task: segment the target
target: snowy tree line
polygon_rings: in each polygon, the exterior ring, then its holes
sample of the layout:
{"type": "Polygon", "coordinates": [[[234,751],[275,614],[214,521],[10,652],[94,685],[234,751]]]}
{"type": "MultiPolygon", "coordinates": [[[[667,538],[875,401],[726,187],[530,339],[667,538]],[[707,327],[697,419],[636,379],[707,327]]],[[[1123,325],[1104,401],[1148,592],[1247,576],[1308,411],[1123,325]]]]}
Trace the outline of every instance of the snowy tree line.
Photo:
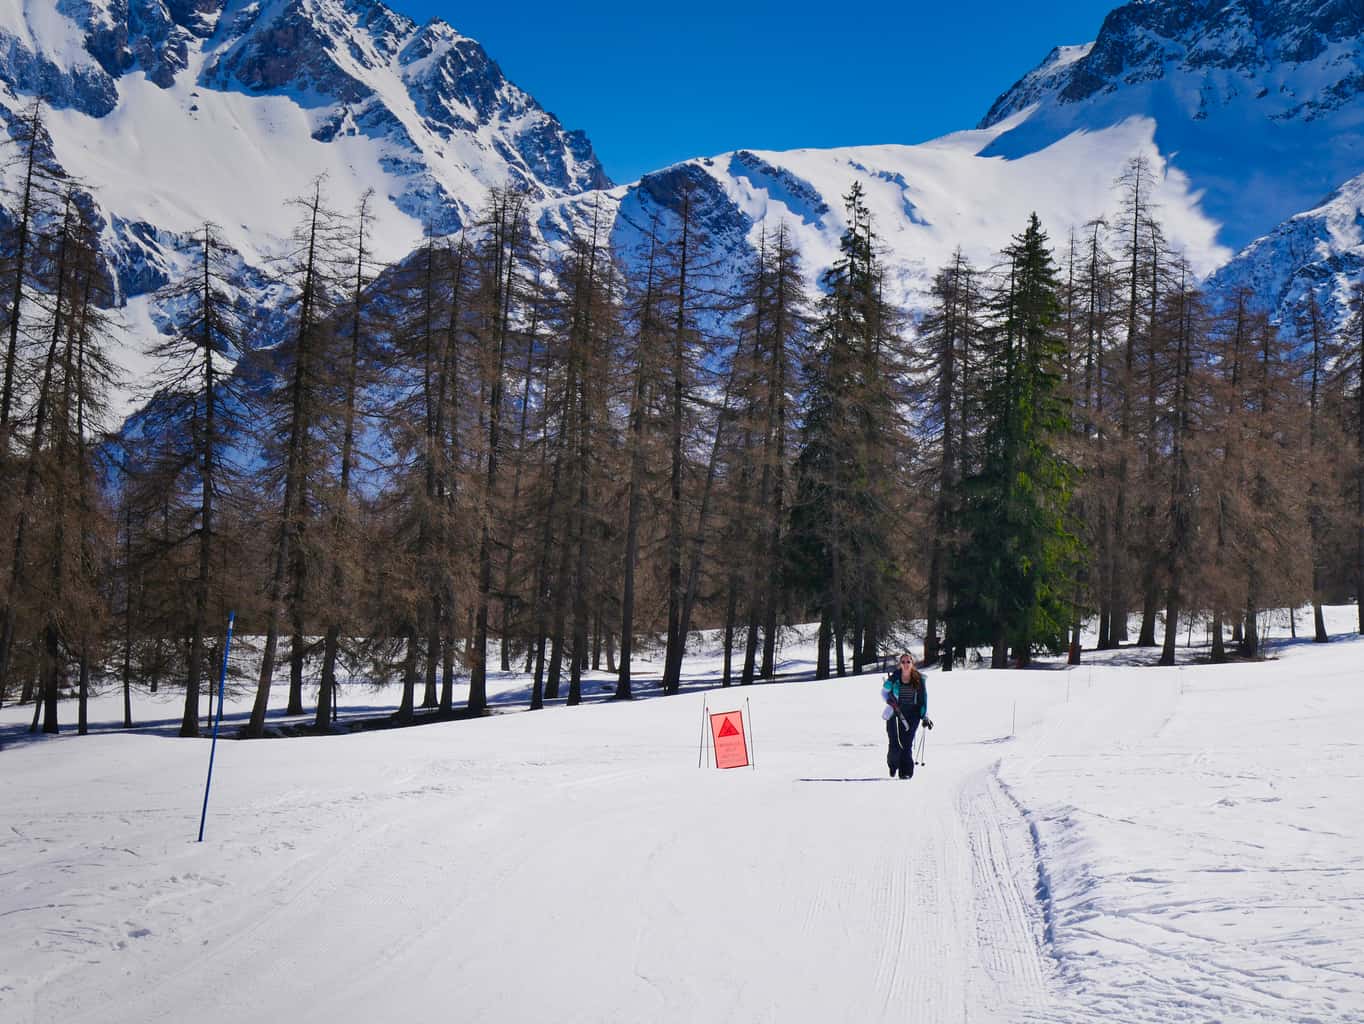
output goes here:
{"type": "Polygon", "coordinates": [[[640,642],[661,645],[664,693],[679,690],[687,637],[699,627],[721,630],[724,685],[775,677],[782,626],[819,622],[818,676],[859,672],[908,639],[907,621],[927,618],[926,658],[949,668],[972,648],[990,647],[994,666],[1025,663],[1036,650],[1079,652],[1080,623],[1097,615],[1101,648],[1125,642],[1129,611],[1141,614],[1138,641],[1172,655],[1178,627],[1204,621],[1215,659],[1259,654],[1259,611],[1357,594],[1364,571],[1359,372],[1364,312],[1345,336],[1330,337],[1309,305],[1293,349],[1245,293],[1212,302],[1163,240],[1146,164],[1135,160],[1116,188],[1116,213],[1074,231],[1057,252],[1035,217],[986,269],[958,256],[936,275],[931,311],[917,324],[886,298],[884,258],[857,185],[847,196],[841,254],[808,295],[799,252],[784,226],[764,230],[741,268],[721,258],[687,192],[653,222],[644,252],[613,252],[600,216],[551,249],[538,240],[524,196],[494,189],[476,222],[454,237],[431,236],[398,266],[373,259],[368,198],[350,212],[330,209],[323,180],[293,204],[294,244],[273,270],[274,308],[256,311],[244,298],[242,263],[205,224],[183,274],[159,296],[176,325],[155,343],[145,408],[112,437],[96,429],[111,387],[112,283],[98,248],[97,217],[79,183],[48,172],[38,107],[16,138],[4,233],[5,357],[0,422],[0,521],[8,538],[0,602],[0,700],[33,701],[35,728],[57,731],[59,695],[75,686],[82,730],[91,685],[122,685],[128,725],[134,686],[184,688],[183,735],[198,733],[229,610],[262,643],[248,736],[262,734],[282,638],[287,640],[289,711],[330,727],[342,678],[401,682],[400,722],[425,709],[475,715],[487,712],[489,657],[532,678],[530,705],[580,701],[585,670],[615,672],[617,697],[632,697],[640,642]],[[466,705],[454,707],[459,672],[470,683],[466,705]]]}

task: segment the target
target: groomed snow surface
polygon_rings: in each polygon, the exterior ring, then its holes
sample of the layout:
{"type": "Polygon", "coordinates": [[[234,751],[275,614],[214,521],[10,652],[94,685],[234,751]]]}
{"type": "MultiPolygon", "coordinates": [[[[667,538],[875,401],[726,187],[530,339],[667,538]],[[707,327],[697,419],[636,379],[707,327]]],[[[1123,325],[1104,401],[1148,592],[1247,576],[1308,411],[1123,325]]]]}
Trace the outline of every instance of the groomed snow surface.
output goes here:
{"type": "MultiPolygon", "coordinates": [[[[1266,662],[1209,666],[1202,648],[1182,649],[1179,669],[1150,668],[1156,652],[1127,649],[1019,672],[928,671],[933,730],[914,780],[887,778],[877,676],[708,689],[717,660],[693,657],[682,695],[605,703],[610,678],[594,674],[587,704],[523,714],[525,677],[498,679],[497,715],[408,729],[218,744],[205,842],[195,843],[210,742],[178,739],[175,695],[136,695],[137,730],[123,733],[118,692],[93,701],[98,736],[28,737],[29,706],[0,709],[0,1019],[7,1022],[472,1021],[522,1022],[869,1021],[1364,1021],[1364,736],[1364,644],[1353,633],[1354,607],[1329,609],[1330,646],[1288,641],[1280,624],[1266,662]],[[697,768],[703,701],[713,710],[748,709],[755,743],[756,769],[697,768]]],[[[346,710],[388,710],[397,693],[350,689],[346,710]]],[[[783,649],[784,670],[809,669],[811,646],[792,639],[783,649]]],[[[239,722],[250,705],[244,694],[227,708],[239,722]]]]}

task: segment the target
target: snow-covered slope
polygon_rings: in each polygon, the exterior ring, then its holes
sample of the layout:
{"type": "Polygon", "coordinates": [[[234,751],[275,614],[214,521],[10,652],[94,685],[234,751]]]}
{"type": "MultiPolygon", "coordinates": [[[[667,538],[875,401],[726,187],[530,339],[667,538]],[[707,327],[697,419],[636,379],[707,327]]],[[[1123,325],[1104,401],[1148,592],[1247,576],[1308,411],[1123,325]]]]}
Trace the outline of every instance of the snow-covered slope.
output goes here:
{"type": "Polygon", "coordinates": [[[1364,278],[1364,174],[1346,183],[1322,205],[1287,220],[1273,231],[1248,246],[1208,281],[1209,289],[1223,296],[1245,287],[1272,312],[1283,331],[1300,340],[1306,338],[1309,295],[1315,295],[1327,336],[1340,333],[1351,316],[1351,292],[1364,278]]]}
{"type": "Polygon", "coordinates": [[[1210,273],[1232,254],[1215,241],[1219,226],[1205,215],[1185,176],[1166,162],[1153,143],[1154,122],[1133,119],[1100,131],[1076,133],[1011,161],[987,155],[991,146],[1014,122],[955,134],[916,146],[889,145],[780,152],[742,151],[688,161],[649,175],[630,186],[545,202],[542,224],[548,237],[589,224],[600,207],[613,219],[613,238],[627,252],[643,251],[656,214],[661,232],[674,231],[684,190],[711,240],[734,259],[756,247],[761,232],[785,222],[799,242],[806,270],[812,277],[833,262],[845,224],[843,198],[855,181],[861,184],[884,252],[894,298],[917,311],[924,307],[932,277],[959,245],[979,266],[988,266],[1011,237],[1024,229],[1030,212],[1037,212],[1057,249],[1065,248],[1069,231],[1116,207],[1115,181],[1132,155],[1144,154],[1158,172],[1158,201],[1171,238],[1185,249],[1199,274],[1210,273]]]}
{"type": "Polygon", "coordinates": [[[1102,130],[1136,116],[1154,121],[1156,143],[1202,194],[1201,207],[1223,226],[1221,241],[1238,249],[1300,211],[1313,207],[1337,186],[1364,170],[1364,6],[1354,0],[1137,0],[1111,11],[1091,46],[1060,50],[998,99],[980,125],[984,128],[1015,120],[985,152],[1017,159],[1075,133],[1102,130]]]}
{"type": "MultiPolygon", "coordinates": [[[[1333,644],[1289,643],[1281,615],[1268,662],[1213,666],[1202,648],[1180,649],[1179,668],[1133,664],[1157,651],[1088,652],[1077,668],[1042,661],[1030,672],[927,672],[932,730],[913,780],[888,779],[877,676],[713,690],[719,647],[688,661],[684,694],[657,697],[657,666],[644,666],[643,700],[526,711],[527,678],[496,675],[492,718],[351,735],[218,743],[205,841],[196,843],[209,741],[177,738],[176,695],[135,695],[136,730],[124,732],[117,688],[94,700],[91,736],[29,737],[27,706],[0,708],[0,949],[0,1018],[10,1024],[282,1021],[655,1022],[948,1022],[1039,1024],[1357,1021],[1364,1018],[1364,911],[1356,885],[1364,866],[1358,669],[1364,642],[1350,634],[1355,608],[1327,608],[1333,644]],[[703,700],[713,711],[746,710],[757,767],[727,771],[697,767],[703,700]]],[[[398,693],[359,686],[343,694],[343,714],[389,711],[398,693]]],[[[784,669],[812,669],[814,630],[783,645],[784,669]]],[[[589,695],[613,689],[606,672],[584,680],[589,695]]],[[[249,694],[228,703],[234,724],[249,712],[249,694]]]]}
{"type": "Polygon", "coordinates": [[[398,260],[416,245],[426,227],[446,233],[470,222],[492,187],[512,186],[539,200],[610,185],[584,134],[570,131],[509,80],[479,45],[437,18],[421,26],[370,0],[0,0],[0,120],[10,124],[42,96],[52,164],[83,182],[101,222],[101,243],[129,328],[119,360],[129,379],[114,407],[120,416],[135,407],[141,349],[174,312],[160,308],[147,296],[182,271],[196,229],[209,220],[241,258],[244,305],[265,308],[272,299],[262,274],[291,227],[287,200],[305,194],[320,175],[332,208],[352,211],[366,190],[374,190],[372,244],[377,257],[398,260]]]}
{"type": "Polygon", "coordinates": [[[255,254],[279,238],[283,203],[324,173],[333,205],[347,209],[367,187],[376,190],[382,254],[395,258],[412,247],[426,223],[443,232],[467,223],[490,187],[512,185],[540,198],[609,185],[584,134],[570,131],[506,78],[478,44],[437,19],[420,26],[373,0],[181,0],[61,0],[0,0],[0,82],[9,87],[0,105],[22,109],[34,94],[46,97],[55,157],[65,169],[87,182],[106,215],[175,234],[213,218],[242,253],[255,254]]]}
{"type": "MultiPolygon", "coordinates": [[[[674,224],[682,190],[689,190],[712,237],[735,259],[752,247],[761,229],[783,219],[794,228],[812,275],[831,260],[843,225],[841,198],[855,180],[864,186],[901,301],[921,310],[931,275],[959,244],[976,262],[986,264],[1035,209],[1060,249],[1070,229],[1115,208],[1113,182],[1130,156],[1143,153],[1162,176],[1155,202],[1172,241],[1186,252],[1199,275],[1211,273],[1242,248],[1364,170],[1364,6],[1329,0],[1139,0],[1112,11],[1094,43],[1056,47],[1039,66],[999,98],[978,128],[918,146],[871,146],[852,149],[740,152],[684,162],[600,199],[596,194],[548,201],[547,234],[587,223],[600,200],[615,214],[615,237],[628,248],[641,248],[656,214],[664,231],[674,224]]],[[[1293,253],[1279,251],[1277,273],[1292,277],[1303,267],[1293,253]]],[[[1260,301],[1280,301],[1266,290],[1260,301]]]]}

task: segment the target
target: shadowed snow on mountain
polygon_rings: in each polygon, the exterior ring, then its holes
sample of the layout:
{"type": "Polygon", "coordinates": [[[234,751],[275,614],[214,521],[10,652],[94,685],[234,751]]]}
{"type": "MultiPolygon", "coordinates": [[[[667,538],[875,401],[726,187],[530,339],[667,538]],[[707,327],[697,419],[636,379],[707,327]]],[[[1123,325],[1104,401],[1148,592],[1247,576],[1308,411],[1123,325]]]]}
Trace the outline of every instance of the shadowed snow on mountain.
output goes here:
{"type": "Polygon", "coordinates": [[[1224,297],[1243,287],[1272,312],[1275,320],[1289,336],[1304,342],[1309,336],[1309,296],[1315,296],[1326,338],[1341,333],[1350,317],[1350,290],[1364,278],[1364,174],[1343,185],[1321,205],[1293,217],[1247,247],[1208,281],[1209,290],[1224,297]]]}
{"type": "Polygon", "coordinates": [[[1309,206],[1364,169],[1364,5],[1338,0],[1141,0],[1112,10],[1092,45],[1057,52],[998,99],[980,125],[985,129],[1024,114],[985,153],[1017,159],[1076,132],[1101,130],[1138,114],[1156,121],[1155,143],[1202,193],[1202,207],[1224,227],[1220,240],[1238,249],[1309,206]]]}

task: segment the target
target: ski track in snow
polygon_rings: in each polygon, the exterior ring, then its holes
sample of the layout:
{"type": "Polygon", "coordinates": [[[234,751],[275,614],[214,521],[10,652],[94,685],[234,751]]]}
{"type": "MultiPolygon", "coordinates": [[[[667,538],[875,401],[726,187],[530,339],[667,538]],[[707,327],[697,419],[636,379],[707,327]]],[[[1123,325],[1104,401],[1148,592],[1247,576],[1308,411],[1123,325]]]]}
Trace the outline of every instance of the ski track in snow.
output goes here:
{"type": "MultiPolygon", "coordinates": [[[[817,786],[778,769],[731,773],[642,765],[593,771],[586,766],[545,765],[500,788],[496,805],[479,799],[501,772],[467,760],[428,763],[426,782],[402,771],[372,793],[334,802],[299,785],[257,796],[250,816],[213,820],[227,872],[136,875],[118,904],[140,904],[144,925],[107,918],[97,884],[74,895],[87,931],[88,958],[69,959],[33,988],[33,1019],[56,1014],[71,1022],[111,1020],[111,1007],[99,997],[112,970],[129,967],[145,981],[113,1019],[172,1022],[192,1004],[210,1021],[268,1014],[282,999],[300,1021],[368,1020],[429,1012],[436,997],[460,1020],[695,1020],[898,1020],[919,1011],[936,1020],[1014,1019],[1014,1007],[1046,1002],[1031,913],[1019,888],[994,876],[1010,866],[1004,830],[1022,820],[989,789],[989,748],[945,750],[915,780],[817,786]],[[565,1013],[564,991],[578,992],[574,1009],[565,1013]],[[137,931],[146,952],[118,933],[137,931]],[[759,813],[762,830],[745,827],[759,813]]],[[[82,840],[92,823],[76,815],[67,835],[50,839],[67,873],[83,865],[97,877],[128,876],[122,862],[91,860],[82,840]]],[[[884,757],[879,745],[840,751],[850,778],[884,757]]],[[[166,842],[158,859],[213,861],[212,849],[166,842]]],[[[875,702],[875,678],[841,683],[875,702]]],[[[874,702],[856,715],[874,729],[874,702]]]]}
{"type": "MultiPolygon", "coordinates": [[[[1107,665],[1101,655],[1076,671],[929,673],[934,730],[915,780],[886,779],[876,676],[707,692],[712,711],[751,700],[758,768],[723,772],[695,767],[699,694],[338,737],[219,744],[206,843],[194,843],[207,743],[146,734],[33,741],[2,752],[0,832],[0,1020],[65,1022],[294,1020],[689,1021],[1321,1021],[1364,1020],[1364,861],[1355,789],[1362,772],[1356,672],[1364,646],[1353,640],[1319,651],[1296,646],[1268,664],[1162,670],[1107,665]],[[1290,715],[1291,735],[1266,742],[1290,715]]],[[[20,721],[29,708],[0,710],[0,726],[20,721]]]]}
{"type": "Polygon", "coordinates": [[[1059,962],[1066,968],[1066,987],[1098,1018],[1137,1022],[1286,1020],[1321,1021],[1364,1020],[1364,918],[1358,792],[1362,747],[1319,742],[1351,734],[1364,706],[1359,684],[1364,645],[1352,638],[1320,651],[1303,644],[1284,648],[1278,661],[1222,667],[1144,669],[1127,684],[1078,694],[1024,736],[1004,772],[1010,791],[1029,811],[1047,870],[1064,880],[1050,893],[1059,962]],[[1321,713],[1329,707],[1340,719],[1334,727],[1321,713]]]}

